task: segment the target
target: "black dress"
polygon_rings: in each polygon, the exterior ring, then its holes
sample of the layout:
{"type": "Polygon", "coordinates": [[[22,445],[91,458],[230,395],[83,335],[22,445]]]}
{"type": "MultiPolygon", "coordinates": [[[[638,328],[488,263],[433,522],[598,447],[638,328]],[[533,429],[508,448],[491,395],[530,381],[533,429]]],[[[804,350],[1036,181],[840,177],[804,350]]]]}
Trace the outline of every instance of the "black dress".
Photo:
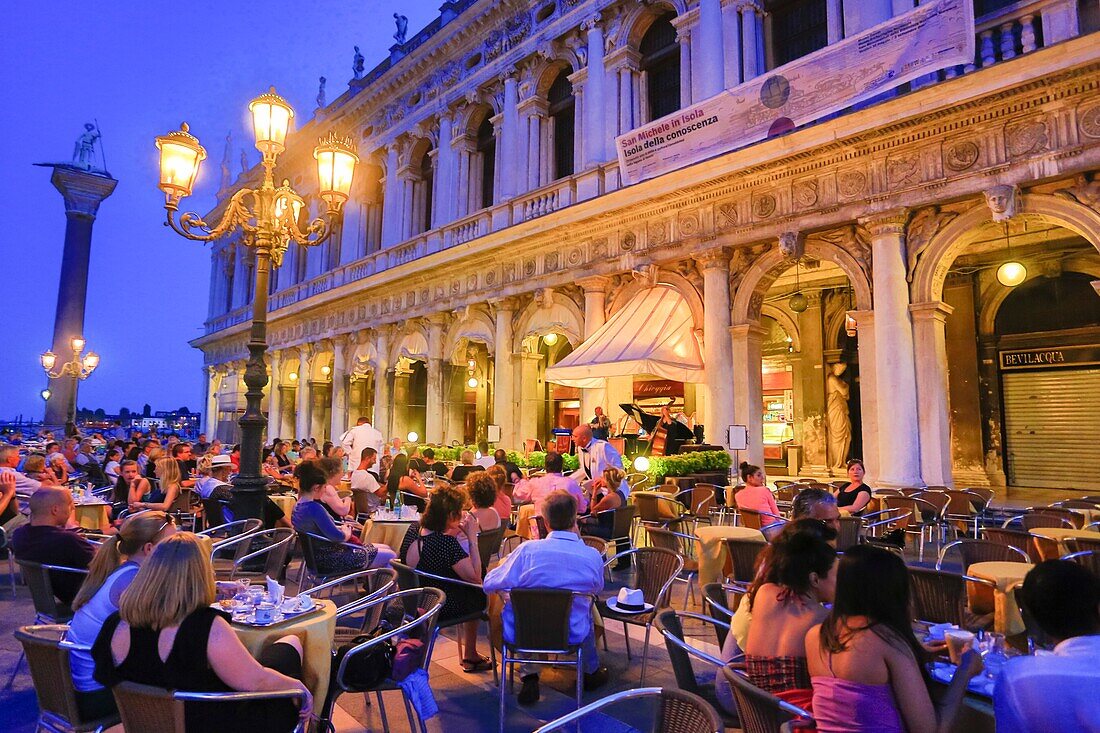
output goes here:
{"type": "MultiPolygon", "coordinates": [[[[109,688],[126,681],[172,690],[206,692],[232,692],[211,668],[206,653],[211,627],[218,615],[228,620],[227,614],[205,606],[187,616],[180,625],[167,659],[161,660],[158,649],[159,632],[148,628],[130,628],[130,646],[126,657],[116,667],[111,650],[111,640],[121,620],[117,612],[108,617],[92,648],[96,681],[109,688]]],[[[202,733],[230,729],[236,733],[262,733],[293,730],[298,720],[297,708],[291,700],[278,700],[228,704],[186,702],[184,707],[186,728],[189,732],[202,733]]],[[[301,679],[301,664],[296,655],[281,655],[278,672],[301,679]]],[[[270,649],[287,645],[273,644],[270,649]]]]}
{"type": "MultiPolygon", "coordinates": [[[[435,575],[456,580],[462,580],[453,569],[453,565],[469,556],[455,537],[439,532],[421,534],[419,523],[411,525],[401,545],[400,552],[401,561],[407,563],[408,550],[414,542],[418,542],[418,562],[415,569],[435,575]]],[[[440,613],[440,621],[445,622],[452,619],[464,617],[486,608],[487,598],[482,590],[462,585],[425,580],[424,585],[441,588],[447,596],[440,613]]]]}
{"type": "MultiPolygon", "coordinates": [[[[838,508],[843,508],[853,506],[861,493],[867,493],[870,498],[873,489],[869,486],[863,483],[856,491],[849,491],[850,482],[846,482],[839,487],[837,495],[837,504],[838,508]]],[[[850,512],[854,516],[859,516],[863,513],[863,509],[857,512],[850,512]]]]}

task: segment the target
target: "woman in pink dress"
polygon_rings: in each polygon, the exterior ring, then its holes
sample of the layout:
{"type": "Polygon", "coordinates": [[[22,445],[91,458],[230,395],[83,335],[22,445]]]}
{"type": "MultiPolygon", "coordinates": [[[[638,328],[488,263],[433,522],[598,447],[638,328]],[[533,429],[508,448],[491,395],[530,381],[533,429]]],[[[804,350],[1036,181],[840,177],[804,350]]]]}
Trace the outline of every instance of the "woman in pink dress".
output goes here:
{"type": "Polygon", "coordinates": [[[847,550],[838,564],[834,608],[822,623],[808,630],[805,640],[809,672],[813,689],[813,710],[817,730],[822,733],[944,733],[950,730],[971,678],[983,669],[980,656],[974,651],[966,652],[947,690],[934,705],[929,693],[924,650],[911,629],[909,575],[902,559],[890,552],[867,545],[858,545],[847,550]]]}
{"type": "Polygon", "coordinates": [[[766,486],[764,471],[759,467],[742,461],[739,468],[741,477],[745,485],[734,497],[738,509],[747,509],[765,514],[765,525],[771,521],[767,514],[779,518],[780,514],[775,499],[770,489],[766,486]]]}

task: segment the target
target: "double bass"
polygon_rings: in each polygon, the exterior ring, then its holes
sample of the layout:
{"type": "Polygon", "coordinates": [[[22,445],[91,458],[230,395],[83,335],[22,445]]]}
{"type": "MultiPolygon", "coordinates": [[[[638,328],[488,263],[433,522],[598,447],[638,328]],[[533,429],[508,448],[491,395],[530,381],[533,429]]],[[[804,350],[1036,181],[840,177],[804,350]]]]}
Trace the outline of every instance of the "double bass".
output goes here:
{"type": "Polygon", "coordinates": [[[619,405],[622,410],[633,417],[646,431],[650,435],[647,453],[654,456],[661,456],[679,453],[680,447],[684,442],[695,439],[692,430],[675,419],[670,423],[663,423],[660,416],[651,415],[636,404],[623,403],[619,405]]]}

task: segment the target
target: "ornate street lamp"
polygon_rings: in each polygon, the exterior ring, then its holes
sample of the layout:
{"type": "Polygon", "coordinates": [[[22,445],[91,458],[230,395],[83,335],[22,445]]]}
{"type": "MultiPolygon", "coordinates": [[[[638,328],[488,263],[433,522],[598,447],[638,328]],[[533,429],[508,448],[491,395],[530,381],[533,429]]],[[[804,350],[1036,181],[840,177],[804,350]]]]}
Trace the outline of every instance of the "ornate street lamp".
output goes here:
{"type": "Polygon", "coordinates": [[[284,151],[289,126],[295,112],[273,87],[249,103],[256,148],[262,153],[263,181],[259,188],[238,190],[228,201],[221,222],[210,225],[195,213],[184,213],[175,221],[181,199],[191,194],[201,161],[206,158],[206,151],[183,123],[180,130],[155,138],[160,154],[160,188],[165,194],[166,224],[180,235],[195,241],[212,241],[238,229],[243,235],[243,243],[255,250],[255,276],[252,322],[248,344],[249,358],[243,378],[247,387],[245,414],[240,418],[241,438],[240,470],[234,482],[241,517],[262,517],[262,500],[266,493],[266,481],[261,472],[262,439],[266,422],[261,409],[264,388],[268,382],[265,360],[269,269],[279,266],[291,241],[307,247],[323,243],[329,236],[343,203],[349,198],[355,167],[359,159],[351,140],[332,133],[320,141],[314,152],[318,167],[319,197],[327,203],[327,218],[314,218],[303,231],[297,222],[305,200],[284,181],[276,188],[274,174],[277,156],[284,151]]]}
{"type": "MultiPolygon", "coordinates": [[[[48,350],[40,356],[40,363],[49,378],[56,379],[66,376],[71,377],[72,383],[67,408],[65,430],[66,435],[70,437],[77,434],[75,423],[76,401],[77,388],[79,381],[86,379],[98,367],[100,359],[99,355],[90,351],[82,356],[86,343],[82,337],[73,337],[70,341],[72,356],[71,360],[61,364],[58,369],[54,369],[57,364],[57,357],[52,351],[48,350]]],[[[44,400],[48,400],[51,395],[50,389],[44,389],[40,394],[44,400]]]]}

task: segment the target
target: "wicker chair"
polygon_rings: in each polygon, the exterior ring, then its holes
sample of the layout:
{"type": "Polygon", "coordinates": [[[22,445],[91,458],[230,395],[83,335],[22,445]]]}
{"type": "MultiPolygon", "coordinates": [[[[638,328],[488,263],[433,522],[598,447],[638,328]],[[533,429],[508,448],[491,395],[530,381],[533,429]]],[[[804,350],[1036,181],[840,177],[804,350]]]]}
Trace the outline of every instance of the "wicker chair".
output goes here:
{"type": "Polygon", "coordinates": [[[666,528],[686,520],[690,521],[695,519],[685,505],[677,499],[658,491],[638,491],[631,494],[631,498],[636,508],[640,523],[646,528],[653,527],[666,528]]]}
{"type": "Polygon", "coordinates": [[[1032,535],[1032,545],[1037,556],[1040,562],[1047,560],[1058,559],[1062,554],[1062,546],[1058,539],[1042,534],[1042,529],[1038,529],[1032,535]]]}
{"type": "Polygon", "coordinates": [[[1071,499],[1051,503],[1050,508],[1078,509],[1095,510],[1100,510],[1100,500],[1096,501],[1085,499],[1071,499]]]}
{"type": "Polygon", "coordinates": [[[212,553],[216,576],[221,580],[232,580],[238,577],[262,578],[269,577],[284,583],[289,559],[289,552],[296,534],[294,530],[285,527],[266,530],[262,530],[223,541],[216,546],[212,553]],[[232,553],[232,558],[218,557],[219,553],[232,553]]]}
{"type": "Polygon", "coordinates": [[[587,546],[597,550],[600,554],[602,559],[606,559],[607,549],[609,542],[599,537],[588,535],[582,535],[581,538],[582,542],[587,546]]]}
{"type": "Polygon", "coordinates": [[[767,526],[777,523],[782,523],[786,521],[783,517],[767,512],[762,512],[750,509],[745,509],[739,508],[740,524],[745,527],[762,530],[767,526]]]}
{"type": "Polygon", "coordinates": [[[800,718],[810,721],[814,720],[810,713],[768,693],[751,684],[742,672],[727,666],[722,668],[722,672],[730,683],[737,701],[743,733],[778,733],[785,723],[800,718]]]}
{"type": "Polygon", "coordinates": [[[753,539],[737,538],[728,538],[724,540],[731,563],[732,572],[729,577],[736,582],[749,583],[754,582],[757,560],[761,552],[766,548],[767,544],[753,539]]]}
{"type": "MultiPolygon", "coordinates": [[[[1051,505],[1047,507],[1035,507],[1029,508],[1029,512],[1034,512],[1044,514],[1052,514],[1060,517],[1068,521],[1070,526],[1079,529],[1083,528],[1086,523],[1086,514],[1056,505],[1051,505]]],[[[1091,509],[1095,509],[1096,507],[1091,506],[1086,508],[1091,509]]]]}
{"type": "Polygon", "coordinates": [[[918,560],[923,561],[926,533],[934,540],[936,535],[936,531],[941,525],[941,508],[915,495],[915,494],[898,497],[888,496],[881,499],[885,510],[900,510],[909,514],[909,518],[904,527],[899,527],[907,534],[912,534],[917,537],[918,547],[918,560]]]}
{"type": "Polygon", "coordinates": [[[703,586],[702,591],[704,610],[709,616],[723,622],[726,626],[718,625],[714,626],[718,646],[722,647],[725,643],[728,632],[728,627],[740,601],[748,591],[749,586],[745,584],[733,583],[728,584],[720,583],[708,583],[703,586]],[[732,594],[733,603],[730,599],[732,594]]]}
{"type": "Polygon", "coordinates": [[[1100,578],[1100,551],[1094,550],[1087,550],[1070,553],[1061,557],[1062,560],[1067,560],[1072,561],[1087,568],[1096,576],[1100,578]]]}
{"type": "Polygon", "coordinates": [[[499,557],[505,529],[505,525],[503,523],[495,529],[483,531],[479,532],[477,539],[479,554],[482,564],[483,575],[488,572],[489,559],[495,555],[499,557]]]}
{"type": "MultiPolygon", "coordinates": [[[[296,700],[301,704],[304,700],[304,692],[298,689],[264,692],[189,692],[173,691],[124,681],[113,689],[125,733],[186,733],[184,706],[187,702],[217,703],[230,704],[252,701],[264,701],[287,698],[296,700]]],[[[305,730],[305,721],[300,720],[294,729],[295,733],[305,730]]],[[[232,720],[225,720],[228,726],[232,720]]]]}
{"type": "Polygon", "coordinates": [[[401,603],[404,610],[404,621],[392,630],[374,637],[348,650],[339,665],[335,665],[325,700],[320,703],[318,731],[333,730],[331,722],[337,699],[343,692],[363,692],[365,699],[370,692],[375,692],[384,731],[389,729],[382,692],[400,690],[403,696],[411,730],[426,733],[426,726],[413,711],[403,690],[396,682],[388,679],[366,690],[347,677],[348,661],[375,646],[395,637],[406,637],[417,638],[425,643],[426,649],[420,668],[426,671],[430,665],[438,628],[437,623],[438,615],[446,599],[445,593],[439,589],[426,587],[398,591],[383,597],[376,597],[360,606],[358,610],[380,617],[386,614],[392,603],[401,603]]]}
{"type": "Polygon", "coordinates": [[[972,564],[980,562],[1030,562],[1028,555],[1015,546],[1005,545],[987,540],[961,539],[950,543],[941,550],[936,565],[937,570],[942,569],[945,557],[953,548],[957,548],[961,557],[962,569],[965,573],[972,564]]]}
{"type": "Polygon", "coordinates": [[[716,694],[714,680],[703,681],[706,676],[697,676],[693,668],[692,656],[711,666],[716,672],[726,664],[723,660],[715,657],[688,643],[685,637],[681,617],[712,625],[717,632],[720,628],[727,635],[729,631],[729,623],[701,614],[674,611],[670,609],[657,614],[656,627],[665,640],[665,644],[678,686],[681,690],[702,697],[722,716],[724,725],[728,727],[739,727],[740,721],[735,714],[724,713],[723,709],[716,694]]]}
{"type": "MultiPolygon", "coordinates": [[[[717,513],[719,523],[723,523],[728,511],[726,503],[726,493],[724,488],[715,484],[701,482],[695,484],[693,488],[689,490],[691,497],[689,508],[693,515],[702,518],[706,518],[709,522],[717,513]]],[[[689,492],[680,492],[684,494],[689,492]]]]}
{"type": "Polygon", "coordinates": [[[356,637],[374,630],[380,622],[383,604],[373,602],[387,596],[396,589],[396,571],[392,568],[375,568],[346,575],[304,591],[300,595],[320,599],[330,600],[337,605],[336,617],[337,621],[333,642],[337,645],[350,641],[356,637]]]}
{"type": "Polygon", "coordinates": [[[653,687],[629,689],[603,698],[546,724],[537,729],[532,733],[549,733],[569,727],[572,731],[574,723],[587,715],[623,701],[656,698],[658,702],[653,716],[652,725],[647,728],[655,733],[723,733],[723,724],[709,704],[697,696],[680,690],[653,687]]]}
{"type": "Polygon", "coordinates": [[[676,577],[676,582],[685,582],[684,609],[687,610],[689,597],[694,601],[694,588],[691,581],[698,575],[699,564],[695,554],[695,548],[698,541],[695,536],[654,527],[649,527],[648,532],[651,546],[667,549],[677,553],[683,561],[683,574],[676,577]]]}
{"type": "Polygon", "coordinates": [[[501,733],[505,728],[507,690],[514,686],[514,670],[517,663],[544,665],[566,665],[576,667],[575,691],[577,710],[582,707],[584,668],[582,643],[570,643],[570,620],[575,597],[592,597],[587,594],[554,588],[516,588],[504,593],[512,609],[514,639],[502,639],[499,696],[499,716],[501,733]],[[563,660],[563,657],[574,656],[573,661],[563,660]],[[552,661],[547,659],[548,654],[557,657],[552,661]]]}
{"type": "Polygon", "coordinates": [[[300,591],[306,590],[314,585],[322,584],[330,580],[350,574],[345,572],[333,573],[323,573],[320,568],[316,553],[316,546],[326,544],[334,544],[350,548],[361,548],[361,546],[350,543],[335,543],[322,536],[305,532],[297,533],[298,544],[301,548],[303,557],[303,568],[300,580],[300,591]]]}
{"type": "Polygon", "coordinates": [[[39,714],[35,730],[64,731],[99,731],[118,723],[120,718],[116,715],[94,720],[83,718],[80,714],[70,668],[70,650],[77,647],[63,640],[68,628],[64,625],[46,625],[42,626],[26,626],[16,629],[14,635],[21,645],[26,656],[33,685],[38,702],[39,714]]]}
{"type": "MultiPolygon", "coordinates": [[[[970,582],[995,588],[996,584],[990,581],[965,575],[915,566],[908,568],[914,619],[930,623],[951,623],[963,628],[974,626],[967,619],[967,593],[966,582],[970,582]]],[[[983,623],[979,626],[989,625],[983,623]]]]}
{"type": "Polygon", "coordinates": [[[863,521],[861,517],[847,516],[843,515],[839,517],[839,527],[836,548],[839,552],[843,552],[850,548],[860,544],[863,526],[863,521]]]}
{"type": "Polygon", "coordinates": [[[263,523],[261,519],[252,518],[227,522],[221,522],[211,525],[206,529],[195,534],[202,536],[207,536],[211,538],[216,546],[221,542],[258,531],[263,530],[263,523]]]}
{"type": "Polygon", "coordinates": [[[6,531],[0,526],[0,555],[6,556],[8,564],[8,569],[10,585],[13,598],[16,596],[15,571],[14,554],[10,547],[6,531]]]}
{"type": "Polygon", "coordinates": [[[1039,563],[1039,557],[1034,547],[1031,535],[1027,532],[996,527],[998,528],[982,528],[981,533],[981,539],[1016,548],[1027,555],[1032,562],[1039,563]]]}
{"type": "MultiPolygon", "coordinates": [[[[598,603],[600,612],[605,620],[618,620],[624,625],[624,640],[628,655],[628,659],[632,659],[627,625],[644,626],[645,632],[640,683],[644,685],[651,628],[657,611],[667,605],[670,587],[683,568],[683,560],[678,554],[670,550],[652,547],[635,549],[615,555],[605,565],[609,566],[627,554],[631,554],[636,568],[636,587],[643,592],[644,602],[654,605],[654,609],[646,613],[634,614],[624,614],[613,611],[602,601],[598,603]]],[[[604,638],[605,650],[607,647],[607,638],[605,633],[604,638]]]]}
{"type": "Polygon", "coordinates": [[[89,570],[44,564],[16,558],[16,562],[20,568],[22,576],[29,587],[35,612],[34,624],[56,624],[66,622],[72,618],[74,611],[55,596],[51,579],[52,574],[57,573],[87,576],[89,570]]]}
{"type": "Polygon", "coordinates": [[[610,542],[616,546],[616,552],[621,554],[634,547],[632,536],[634,519],[637,509],[635,505],[629,503],[620,507],[595,513],[589,516],[596,518],[607,516],[612,516],[612,526],[610,542]]]}
{"type": "Polygon", "coordinates": [[[1064,543],[1075,552],[1088,551],[1095,551],[1100,552],[1100,533],[1095,539],[1081,537],[1065,538],[1064,543]]]}
{"type": "Polygon", "coordinates": [[[979,524],[986,498],[970,490],[960,490],[948,489],[942,492],[948,499],[948,503],[944,517],[948,522],[952,522],[958,525],[973,525],[973,535],[976,539],[979,535],[979,524]]]}
{"type": "Polygon", "coordinates": [[[1003,527],[1008,528],[1010,524],[1018,521],[1025,530],[1040,528],[1075,528],[1074,523],[1064,515],[1057,514],[1052,511],[1035,510],[1029,509],[1027,513],[1011,518],[1004,523],[1003,527]]]}

